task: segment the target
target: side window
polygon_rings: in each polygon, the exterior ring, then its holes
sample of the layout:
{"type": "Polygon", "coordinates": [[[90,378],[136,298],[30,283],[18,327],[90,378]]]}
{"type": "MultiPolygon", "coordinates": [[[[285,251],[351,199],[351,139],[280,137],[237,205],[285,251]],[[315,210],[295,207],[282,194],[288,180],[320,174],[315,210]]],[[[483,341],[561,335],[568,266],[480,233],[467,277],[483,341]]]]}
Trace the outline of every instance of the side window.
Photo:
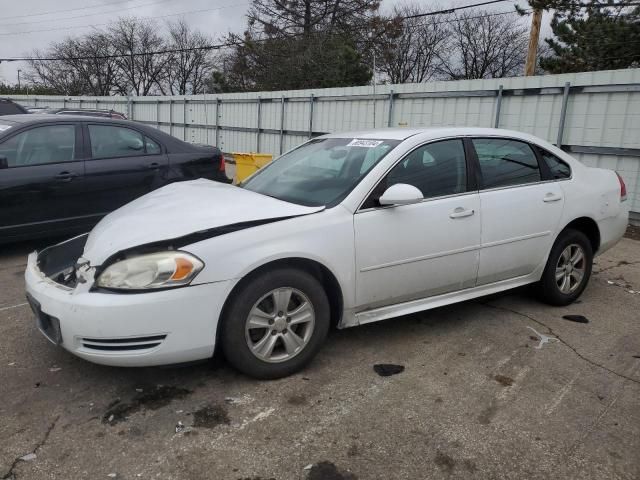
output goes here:
{"type": "Polygon", "coordinates": [[[435,197],[460,193],[466,191],[467,176],[465,154],[462,140],[456,139],[431,143],[418,148],[410,153],[387,174],[385,189],[397,183],[409,184],[418,188],[425,198],[435,197]]]}
{"type": "Polygon", "coordinates": [[[540,149],[539,150],[544,162],[546,163],[549,168],[554,179],[562,179],[571,177],[571,170],[568,164],[567,164],[554,155],[544,150],[540,149]]]}
{"type": "Polygon", "coordinates": [[[156,143],[156,142],[145,136],[144,138],[145,140],[145,145],[146,153],[149,154],[159,154],[161,153],[161,149],[160,145],[156,143]]]}
{"type": "Polygon", "coordinates": [[[483,180],[483,189],[524,184],[540,181],[541,175],[537,159],[531,147],[526,143],[516,140],[493,138],[479,138],[472,141],[478,157],[483,180]]]}
{"type": "Polygon", "coordinates": [[[124,157],[140,155],[145,153],[145,145],[143,139],[143,135],[136,131],[128,128],[106,125],[88,125],[91,144],[92,158],[101,158],[124,157]]]}
{"type": "Polygon", "coordinates": [[[24,112],[19,106],[12,102],[4,100],[0,100],[0,115],[4,115],[23,114],[24,112]]]}
{"type": "Polygon", "coordinates": [[[34,165],[65,162],[75,160],[75,125],[52,125],[33,128],[13,136],[0,145],[0,156],[7,157],[8,168],[34,165]]]}

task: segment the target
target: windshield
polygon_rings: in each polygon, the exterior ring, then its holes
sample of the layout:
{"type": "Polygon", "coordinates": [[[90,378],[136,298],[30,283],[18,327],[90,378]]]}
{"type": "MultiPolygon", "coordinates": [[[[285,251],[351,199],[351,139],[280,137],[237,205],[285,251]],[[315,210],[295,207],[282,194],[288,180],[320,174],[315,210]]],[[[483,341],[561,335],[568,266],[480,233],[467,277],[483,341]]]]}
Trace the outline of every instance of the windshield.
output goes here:
{"type": "Polygon", "coordinates": [[[382,158],[401,142],[397,140],[383,140],[346,138],[327,138],[313,140],[282,156],[239,185],[243,188],[282,200],[307,206],[333,206],[339,203],[382,158]]]}

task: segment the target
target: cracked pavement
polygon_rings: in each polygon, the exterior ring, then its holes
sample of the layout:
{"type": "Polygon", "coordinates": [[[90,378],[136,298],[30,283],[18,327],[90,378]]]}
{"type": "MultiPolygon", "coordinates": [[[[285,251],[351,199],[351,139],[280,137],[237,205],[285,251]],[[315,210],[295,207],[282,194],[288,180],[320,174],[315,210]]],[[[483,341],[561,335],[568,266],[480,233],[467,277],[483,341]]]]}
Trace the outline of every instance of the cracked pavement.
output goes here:
{"type": "Polygon", "coordinates": [[[318,358],[305,371],[280,381],[260,382],[239,375],[220,360],[183,368],[125,369],[97,366],[76,358],[47,342],[37,330],[24,297],[22,273],[27,252],[50,241],[0,247],[0,479],[140,479],[336,479],[517,478],[640,479],[640,298],[640,241],[625,239],[611,251],[596,259],[592,280],[579,303],[566,307],[551,307],[538,303],[527,288],[349,330],[333,331],[318,358]],[[386,377],[375,374],[373,364],[403,365],[405,371],[386,377]],[[590,322],[581,324],[561,318],[565,315],[584,315],[590,322]]]}

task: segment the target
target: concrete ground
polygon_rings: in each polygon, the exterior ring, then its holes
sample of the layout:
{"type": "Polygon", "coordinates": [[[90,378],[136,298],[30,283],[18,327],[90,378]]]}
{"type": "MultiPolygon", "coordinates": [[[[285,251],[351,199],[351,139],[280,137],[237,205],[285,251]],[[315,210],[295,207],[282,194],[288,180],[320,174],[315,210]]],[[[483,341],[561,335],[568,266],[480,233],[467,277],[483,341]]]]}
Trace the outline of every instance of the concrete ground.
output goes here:
{"type": "Polygon", "coordinates": [[[306,479],[340,479],[515,478],[640,479],[640,314],[640,241],[626,239],[598,260],[591,283],[579,303],[560,309],[539,304],[526,289],[358,328],[333,332],[318,358],[304,372],[279,381],[263,382],[243,377],[220,361],[184,368],[122,369],[97,366],[76,358],[48,343],[37,330],[24,298],[22,274],[26,255],[36,244],[0,246],[0,478],[33,479],[306,479]],[[372,367],[380,362],[405,366],[401,374],[380,377],[372,367]],[[566,314],[584,315],[589,323],[579,323],[562,318],[566,314]]]}

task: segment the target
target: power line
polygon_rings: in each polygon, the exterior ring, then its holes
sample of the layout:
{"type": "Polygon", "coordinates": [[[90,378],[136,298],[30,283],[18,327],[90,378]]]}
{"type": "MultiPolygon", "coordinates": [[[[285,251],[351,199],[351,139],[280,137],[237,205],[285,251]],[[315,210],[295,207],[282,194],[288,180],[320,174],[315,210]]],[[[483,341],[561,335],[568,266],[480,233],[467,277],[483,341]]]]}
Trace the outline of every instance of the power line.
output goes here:
{"type": "MultiPolygon", "coordinates": [[[[187,11],[157,16],[138,17],[143,20],[148,20],[166,18],[183,15],[208,12],[246,5],[249,5],[247,1],[242,3],[235,3],[218,7],[196,10],[187,11]]],[[[103,23],[84,25],[50,28],[52,29],[44,29],[25,31],[5,33],[0,33],[0,37],[5,36],[10,36],[55,31],[68,30],[71,28],[92,28],[112,24],[110,22],[103,23]]]]}
{"type": "Polygon", "coordinates": [[[514,0],[490,0],[484,2],[468,5],[447,9],[416,14],[404,17],[404,19],[416,18],[441,14],[448,14],[453,13],[457,11],[476,7],[499,3],[510,2],[514,0]]]}
{"type": "Polygon", "coordinates": [[[63,13],[75,11],[106,7],[119,4],[128,3],[132,0],[121,0],[106,4],[94,5],[74,8],[62,10],[54,10],[48,11],[32,14],[26,14],[10,16],[3,16],[3,19],[7,20],[8,19],[22,18],[29,17],[46,15],[51,14],[63,13]]]}
{"type": "Polygon", "coordinates": [[[116,10],[112,10],[101,12],[78,15],[69,17],[65,17],[52,19],[47,19],[14,23],[6,23],[0,24],[0,27],[7,25],[9,26],[24,25],[28,25],[37,23],[52,22],[56,22],[88,17],[112,13],[117,13],[126,10],[130,10],[159,4],[168,2],[174,0],[157,0],[152,2],[128,7],[123,7],[116,10]]]}
{"type": "MultiPolygon", "coordinates": [[[[145,52],[135,52],[127,54],[118,54],[98,56],[58,57],[45,57],[41,58],[33,57],[24,57],[0,58],[0,62],[29,61],[33,60],[38,61],[55,61],[88,60],[93,59],[100,60],[138,56],[147,56],[160,55],[172,53],[184,53],[192,51],[205,50],[217,50],[246,44],[248,42],[242,41],[226,42],[198,47],[178,49],[166,49],[157,51],[145,52]]],[[[488,13],[468,18],[480,18],[508,14],[515,14],[515,11],[501,12],[488,13]]],[[[462,20],[457,19],[444,20],[432,23],[430,25],[457,22],[462,20]]],[[[270,37],[263,39],[258,39],[251,41],[254,43],[260,43],[270,41],[270,37]]],[[[424,24],[422,25],[414,25],[409,28],[412,28],[430,24],[424,24]]],[[[305,35],[301,33],[292,36],[288,38],[305,35]]],[[[403,17],[403,19],[414,18],[412,15],[408,17],[403,17]]],[[[500,0],[504,2],[509,0],[500,0]]],[[[219,7],[223,9],[228,7],[219,7]]],[[[447,11],[440,12],[451,13],[447,11]]]]}

